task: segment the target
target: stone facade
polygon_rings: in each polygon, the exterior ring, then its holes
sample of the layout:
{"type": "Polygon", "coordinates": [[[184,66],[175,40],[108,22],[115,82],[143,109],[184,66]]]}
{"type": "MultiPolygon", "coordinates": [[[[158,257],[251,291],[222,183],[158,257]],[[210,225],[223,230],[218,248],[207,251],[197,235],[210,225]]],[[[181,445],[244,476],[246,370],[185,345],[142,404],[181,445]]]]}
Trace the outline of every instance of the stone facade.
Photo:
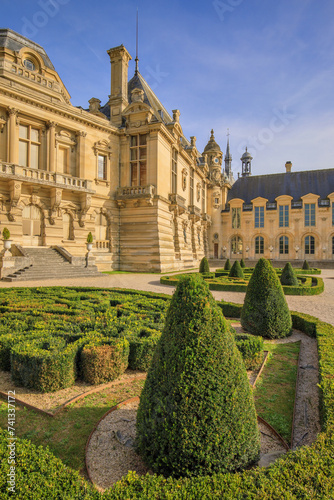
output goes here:
{"type": "Polygon", "coordinates": [[[85,242],[89,231],[94,235],[93,255],[100,270],[168,271],[194,267],[209,250],[209,231],[213,208],[208,206],[213,186],[219,187],[223,182],[221,173],[211,179],[212,169],[197,149],[195,136],[189,142],[183,135],[178,109],[170,116],[137,70],[133,78],[128,83],[128,64],[131,57],[123,45],[110,49],[111,81],[109,101],[103,106],[96,97],[89,99],[89,109],[71,106],[69,95],[62,81],[42,47],[10,30],[0,30],[0,226],[9,228],[13,243],[21,247],[59,245],[73,255],[84,256],[86,251],[85,242]]]}

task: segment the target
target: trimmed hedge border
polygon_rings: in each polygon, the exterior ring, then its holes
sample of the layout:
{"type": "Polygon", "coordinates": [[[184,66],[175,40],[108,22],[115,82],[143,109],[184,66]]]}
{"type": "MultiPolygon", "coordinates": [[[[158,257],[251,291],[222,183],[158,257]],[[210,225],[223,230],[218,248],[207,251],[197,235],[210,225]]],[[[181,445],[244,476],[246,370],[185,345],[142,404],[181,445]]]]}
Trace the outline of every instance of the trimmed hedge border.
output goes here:
{"type": "MultiPolygon", "coordinates": [[[[265,500],[332,499],[334,488],[334,326],[302,313],[292,312],[293,326],[318,340],[322,431],[315,442],[310,446],[304,446],[283,456],[268,468],[257,468],[233,474],[216,474],[212,476],[178,480],[154,475],[138,476],[132,472],[102,495],[95,490],[74,471],[68,468],[47,449],[35,446],[27,440],[17,439],[16,488],[16,498],[42,500],[47,489],[49,499],[64,498],[93,500],[97,499],[110,500],[155,500],[183,500],[216,499],[255,500],[259,498],[265,500]]],[[[6,498],[7,493],[8,453],[8,441],[6,431],[1,431],[0,436],[0,493],[6,498]]],[[[223,310],[234,312],[233,316],[237,317],[236,312],[241,310],[241,305],[230,303],[219,303],[223,310]]]]}
{"type": "MultiPolygon", "coordinates": [[[[303,277],[304,283],[307,284],[312,284],[312,286],[308,286],[302,285],[297,287],[289,286],[282,286],[285,295],[290,295],[311,296],[321,294],[324,290],[324,283],[322,278],[314,277],[303,277]]],[[[207,276],[203,275],[207,282],[210,290],[219,291],[246,292],[248,284],[246,283],[240,278],[241,283],[238,283],[238,278],[234,278],[235,283],[222,283],[210,281],[207,276]]],[[[176,286],[179,279],[174,277],[179,275],[172,275],[174,276],[160,278],[160,283],[164,285],[176,286]]],[[[248,270],[244,270],[246,275],[248,270]]],[[[222,277],[222,273],[218,274],[222,277]]],[[[228,273],[224,276],[228,277],[228,273]]]]}

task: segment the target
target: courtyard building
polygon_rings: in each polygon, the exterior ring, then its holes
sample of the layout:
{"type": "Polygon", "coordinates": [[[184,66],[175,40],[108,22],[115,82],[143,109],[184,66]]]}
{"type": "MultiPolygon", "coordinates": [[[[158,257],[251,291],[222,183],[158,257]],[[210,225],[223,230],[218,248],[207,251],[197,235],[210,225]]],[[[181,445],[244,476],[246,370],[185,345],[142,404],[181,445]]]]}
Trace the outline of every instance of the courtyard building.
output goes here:
{"type": "Polygon", "coordinates": [[[146,271],[167,272],[197,267],[203,256],[210,258],[305,257],[328,260],[333,258],[334,242],[334,170],[251,176],[251,155],[246,151],[242,158],[243,176],[235,182],[231,168],[232,160],[228,138],[225,158],[212,130],[210,139],[203,152],[197,150],[195,135],[187,139],[183,133],[178,108],[168,112],[140,73],[137,58],[133,76],[129,80],[129,63],[132,57],[123,45],[108,50],[111,68],[110,86],[104,99],[92,96],[86,107],[72,106],[68,91],[44,49],[34,42],[9,29],[0,29],[0,228],[7,227],[11,234],[12,246],[11,253],[18,268],[29,247],[54,248],[78,265],[86,265],[86,237],[90,231],[94,238],[91,258],[100,270],[146,271]]]}

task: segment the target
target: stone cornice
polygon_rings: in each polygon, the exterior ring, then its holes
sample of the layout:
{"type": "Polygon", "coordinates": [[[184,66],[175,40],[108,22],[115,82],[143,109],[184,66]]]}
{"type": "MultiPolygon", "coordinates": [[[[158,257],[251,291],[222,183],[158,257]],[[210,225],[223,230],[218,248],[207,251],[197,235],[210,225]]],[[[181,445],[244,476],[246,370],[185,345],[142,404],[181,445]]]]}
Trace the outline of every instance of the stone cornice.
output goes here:
{"type": "MultiPolygon", "coordinates": [[[[27,95],[20,95],[9,86],[2,85],[0,88],[0,94],[4,95],[15,100],[16,102],[19,101],[34,107],[35,108],[43,109],[50,112],[54,115],[58,115],[76,122],[87,125],[93,128],[101,130],[111,134],[119,135],[119,130],[107,121],[105,125],[98,121],[99,120],[95,115],[89,116],[89,112],[73,107],[70,110],[66,109],[66,105],[60,105],[60,103],[53,103],[51,104],[43,100],[38,101],[27,95]],[[82,112],[88,115],[88,116],[82,116],[82,112]]],[[[17,107],[19,106],[15,103],[17,107]]]]}

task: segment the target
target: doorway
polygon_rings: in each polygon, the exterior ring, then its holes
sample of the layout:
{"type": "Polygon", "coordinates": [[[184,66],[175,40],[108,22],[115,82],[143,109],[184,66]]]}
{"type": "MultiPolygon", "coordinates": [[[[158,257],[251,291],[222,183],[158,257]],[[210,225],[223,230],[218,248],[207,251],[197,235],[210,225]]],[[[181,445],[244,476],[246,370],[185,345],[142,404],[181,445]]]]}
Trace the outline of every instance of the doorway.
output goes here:
{"type": "Polygon", "coordinates": [[[23,241],[23,245],[28,246],[37,246],[42,245],[42,217],[41,210],[37,206],[33,205],[29,205],[23,208],[22,215],[22,223],[23,241]]]}

